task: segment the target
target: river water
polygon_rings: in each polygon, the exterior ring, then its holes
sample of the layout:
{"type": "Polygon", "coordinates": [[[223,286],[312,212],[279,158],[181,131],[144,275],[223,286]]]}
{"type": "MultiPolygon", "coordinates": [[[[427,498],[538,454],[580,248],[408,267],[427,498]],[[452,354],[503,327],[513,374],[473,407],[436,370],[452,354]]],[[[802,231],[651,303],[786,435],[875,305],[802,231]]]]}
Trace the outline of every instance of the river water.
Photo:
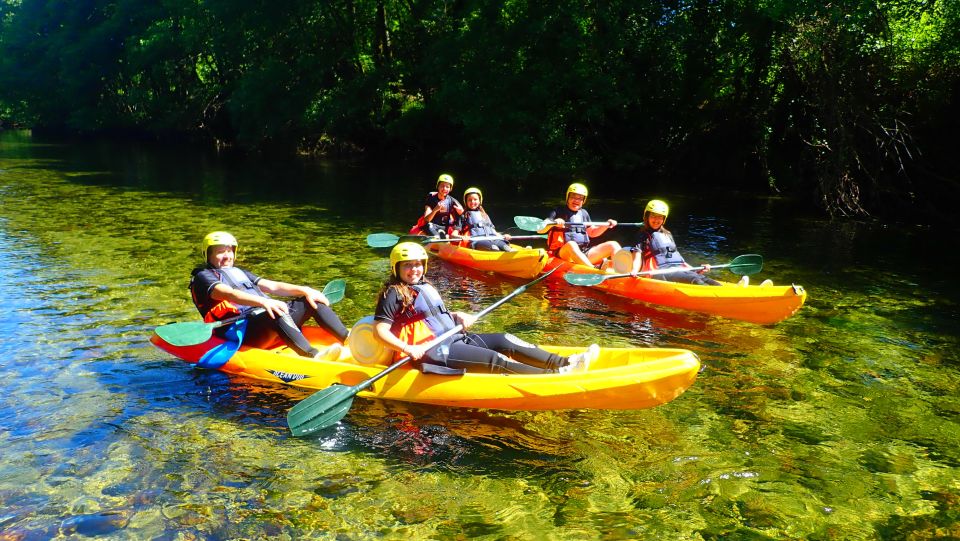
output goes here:
{"type": "MultiPolygon", "coordinates": [[[[732,193],[686,194],[658,191],[616,199],[599,189],[588,205],[593,215],[637,222],[645,200],[658,195],[673,204],[669,224],[689,261],[721,263],[745,252],[764,255],[764,271],[752,279],[804,285],[810,296],[798,315],[771,327],[658,308],[559,283],[538,285],[487,317],[480,330],[507,330],[538,343],[685,347],[700,355],[705,368],[689,391],[667,405],[644,411],[499,412],[440,408],[358,399],[342,423],[312,439],[292,439],[285,425],[286,411],[308,392],[194,369],[152,347],[147,340],[156,325],[198,319],[185,288],[203,233],[226,228],[240,239],[239,263],[267,277],[321,286],[335,277],[348,280],[347,297],[335,307],[348,324],[373,311],[375,293],[387,273],[386,252],[365,247],[366,234],[408,229],[437,171],[211,155],[194,149],[43,140],[26,132],[0,132],[0,378],[0,539],[32,540],[94,536],[105,539],[784,539],[960,538],[960,381],[957,231],[936,231],[909,223],[831,222],[786,201],[732,193]]],[[[431,261],[428,274],[457,309],[479,310],[522,283],[431,261]]],[[[541,216],[562,197],[565,181],[552,194],[532,194],[461,175],[455,193],[475,182],[485,189],[487,209],[503,230],[516,214],[541,216]]],[[[610,235],[627,241],[630,232],[622,229],[610,235]]]]}

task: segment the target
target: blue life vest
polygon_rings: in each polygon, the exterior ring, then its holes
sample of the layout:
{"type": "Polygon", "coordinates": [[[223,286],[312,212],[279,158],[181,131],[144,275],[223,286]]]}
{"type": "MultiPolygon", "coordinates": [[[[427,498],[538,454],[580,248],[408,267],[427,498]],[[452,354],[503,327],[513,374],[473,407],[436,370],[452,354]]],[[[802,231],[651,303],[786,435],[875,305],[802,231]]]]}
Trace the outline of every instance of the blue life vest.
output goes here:
{"type": "Polygon", "coordinates": [[[590,239],[586,231],[586,226],[581,224],[590,221],[590,217],[586,210],[582,208],[576,212],[572,212],[568,207],[565,206],[556,208],[551,215],[551,219],[562,218],[566,224],[563,229],[554,227],[549,230],[547,244],[549,250],[555,252],[568,242],[573,241],[585,252],[590,246],[590,239]]]}
{"type": "Polygon", "coordinates": [[[643,270],[649,270],[668,267],[686,266],[686,262],[679,253],[671,233],[662,229],[655,231],[642,231],[639,245],[643,259],[643,270]]]}
{"type": "Polygon", "coordinates": [[[446,308],[438,291],[430,284],[410,285],[417,293],[413,305],[405,310],[400,316],[396,317],[391,327],[391,332],[397,336],[401,336],[401,331],[406,327],[410,336],[416,336],[415,343],[423,343],[452,329],[457,325],[453,317],[446,308]],[[410,327],[424,325],[429,329],[430,337],[425,336],[422,331],[413,332],[410,327]]]}
{"type": "Polygon", "coordinates": [[[472,237],[487,236],[497,235],[494,225],[485,212],[478,210],[465,210],[463,217],[464,228],[472,237]]]}

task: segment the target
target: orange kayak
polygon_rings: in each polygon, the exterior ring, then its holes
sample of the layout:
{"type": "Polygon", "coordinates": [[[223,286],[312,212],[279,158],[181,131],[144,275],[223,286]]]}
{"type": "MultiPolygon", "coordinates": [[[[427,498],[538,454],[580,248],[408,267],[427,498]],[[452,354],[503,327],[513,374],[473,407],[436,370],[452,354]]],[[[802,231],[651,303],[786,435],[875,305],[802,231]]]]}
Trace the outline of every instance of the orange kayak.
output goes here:
{"type": "MultiPolygon", "coordinates": [[[[610,279],[592,287],[609,293],[658,305],[715,315],[764,325],[777,323],[793,315],[804,304],[807,294],[802,286],[794,285],[785,286],[761,285],[742,286],[732,283],[723,282],[721,286],[698,285],[670,282],[642,276],[610,279]]],[[[604,272],[591,267],[573,263],[552,256],[545,266],[544,272],[560,266],[550,279],[561,279],[566,272],[598,274],[604,272]]]]}
{"type": "Polygon", "coordinates": [[[478,270],[492,272],[520,278],[535,278],[543,271],[549,257],[544,249],[534,248],[525,248],[515,245],[511,245],[516,251],[508,252],[477,250],[451,243],[435,243],[426,245],[429,252],[446,261],[478,270]]]}

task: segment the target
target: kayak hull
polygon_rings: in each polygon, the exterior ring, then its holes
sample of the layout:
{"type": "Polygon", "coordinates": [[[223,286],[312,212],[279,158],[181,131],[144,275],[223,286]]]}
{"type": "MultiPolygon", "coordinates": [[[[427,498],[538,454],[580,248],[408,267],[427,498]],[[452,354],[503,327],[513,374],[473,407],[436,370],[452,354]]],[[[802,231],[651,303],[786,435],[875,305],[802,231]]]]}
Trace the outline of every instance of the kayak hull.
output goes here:
{"type": "MultiPolygon", "coordinates": [[[[603,348],[598,359],[587,372],[566,374],[513,375],[474,373],[453,376],[425,374],[414,368],[401,367],[376,382],[357,396],[445,406],[507,410],[530,410],[603,409],[624,410],[649,408],[669,402],[685,391],[695,380],[700,368],[699,358],[692,352],[681,349],[651,348],[603,348]]],[[[347,347],[336,361],[315,360],[299,356],[283,345],[267,349],[241,347],[220,370],[228,373],[311,389],[324,389],[334,384],[355,385],[383,371],[386,366],[360,364],[352,358],[347,347]]],[[[223,342],[214,336],[204,344],[182,347],[170,345],[154,333],[150,341],[161,349],[189,363],[196,363],[207,350],[223,342]]],[[[333,338],[318,327],[304,327],[304,333],[318,349],[332,342],[333,338]]],[[[565,355],[584,350],[579,348],[549,346],[544,348],[565,355]]]]}
{"type": "MultiPolygon", "coordinates": [[[[709,314],[765,325],[778,323],[796,313],[804,304],[807,294],[802,286],[767,286],[753,285],[744,287],[733,283],[722,282],[722,286],[696,285],[671,282],[641,276],[610,279],[592,287],[609,293],[658,305],[709,314]]],[[[560,267],[550,278],[561,278],[567,272],[582,274],[600,274],[604,272],[585,265],[575,264],[552,256],[545,266],[545,271],[560,267]]]]}
{"type": "Polygon", "coordinates": [[[492,272],[519,278],[532,279],[539,275],[548,261],[549,257],[545,250],[512,245],[515,251],[507,252],[476,250],[453,243],[435,243],[427,245],[428,250],[437,257],[446,261],[481,271],[492,272]]]}

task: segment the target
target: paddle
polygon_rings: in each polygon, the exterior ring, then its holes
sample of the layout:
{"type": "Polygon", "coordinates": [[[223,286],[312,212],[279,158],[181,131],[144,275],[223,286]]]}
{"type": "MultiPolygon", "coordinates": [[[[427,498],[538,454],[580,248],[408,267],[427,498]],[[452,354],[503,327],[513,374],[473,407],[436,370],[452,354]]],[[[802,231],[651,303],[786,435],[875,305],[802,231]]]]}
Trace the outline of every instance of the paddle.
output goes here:
{"type": "MultiPolygon", "coordinates": [[[[711,265],[711,269],[722,268],[727,268],[736,275],[750,275],[762,271],[762,256],[754,254],[739,255],[729,263],[721,265],[711,265]]],[[[573,285],[584,286],[592,286],[597,285],[609,279],[623,278],[633,276],[632,274],[611,274],[591,273],[587,274],[569,273],[563,276],[567,282],[573,285]]],[[[703,270],[705,266],[697,267],[676,267],[638,272],[637,275],[659,275],[688,270],[692,271],[703,270]]]]}
{"type": "MultiPolygon", "coordinates": [[[[155,330],[156,334],[166,342],[174,346],[189,346],[203,343],[210,339],[213,330],[259,314],[263,312],[263,308],[257,308],[244,314],[215,322],[182,322],[164,325],[159,327],[155,330]]],[[[331,304],[338,302],[344,297],[346,284],[344,280],[338,279],[328,283],[322,291],[331,304]]]]}
{"type": "MultiPolygon", "coordinates": [[[[419,239],[411,238],[411,235],[401,236],[388,233],[376,233],[366,236],[368,246],[375,248],[383,248],[392,247],[403,239],[414,241],[419,239]]],[[[493,235],[491,236],[465,237],[437,238],[433,237],[424,238],[421,235],[419,240],[423,244],[428,244],[446,242],[474,241],[491,240],[505,240],[503,236],[499,235],[493,235]]],[[[527,235],[525,236],[511,236],[511,240],[516,239],[541,239],[546,238],[546,235],[527,235]]]]}
{"type": "MultiPolygon", "coordinates": [[[[288,412],[287,419],[288,425],[293,435],[298,437],[308,435],[319,430],[332,426],[344,417],[351,407],[354,397],[377,381],[410,361],[412,357],[406,356],[374,376],[354,386],[336,384],[317,392],[298,403],[288,412]]],[[[509,294],[477,314],[477,320],[524,291],[529,287],[544,279],[557,269],[557,267],[532,281],[519,287],[509,294]]],[[[462,325],[459,325],[423,345],[427,349],[434,347],[462,330],[462,325]]]]}
{"type": "MultiPolygon", "coordinates": [[[[539,231],[549,226],[556,226],[555,222],[551,220],[547,220],[534,217],[524,216],[516,216],[514,220],[516,224],[520,229],[528,231],[539,231]]],[[[570,222],[573,224],[587,226],[606,226],[609,222],[570,222]]],[[[638,223],[617,223],[617,226],[643,226],[642,222],[638,223]]]]}

